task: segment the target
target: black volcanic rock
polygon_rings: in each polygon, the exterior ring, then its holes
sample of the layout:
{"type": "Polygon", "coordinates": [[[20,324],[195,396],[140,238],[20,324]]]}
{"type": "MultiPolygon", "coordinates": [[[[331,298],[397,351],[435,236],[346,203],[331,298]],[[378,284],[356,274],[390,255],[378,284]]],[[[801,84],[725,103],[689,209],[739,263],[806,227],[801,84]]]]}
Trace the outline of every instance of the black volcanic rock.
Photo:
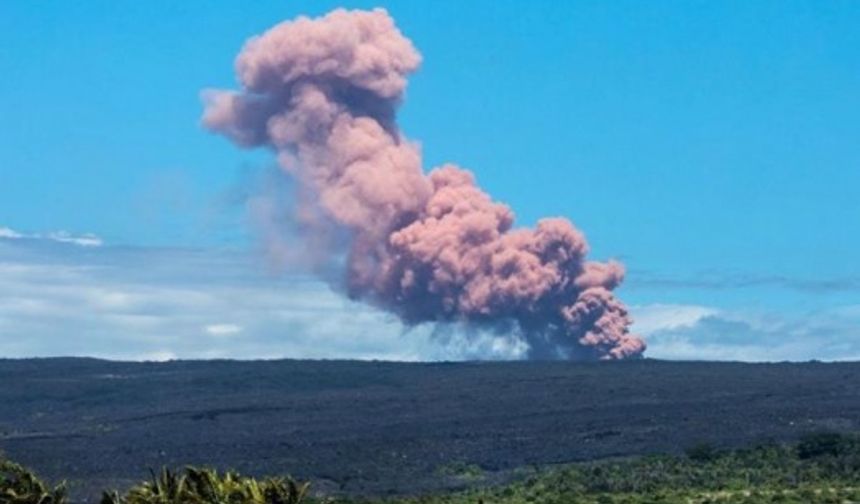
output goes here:
{"type": "Polygon", "coordinates": [[[334,493],[362,494],[417,493],[465,484],[439,470],[453,463],[476,464],[487,471],[506,471],[517,467],[661,452],[677,452],[702,442],[728,447],[768,440],[791,440],[808,431],[860,429],[860,363],[759,364],[641,361],[594,363],[538,362],[427,364],[338,361],[183,361],[163,363],[123,363],[84,359],[37,359],[33,360],[0,360],[0,450],[52,480],[69,479],[75,496],[97,497],[102,487],[123,486],[146,477],[150,468],[191,464],[230,468],[255,475],[286,474],[316,481],[315,487],[334,493]]]}

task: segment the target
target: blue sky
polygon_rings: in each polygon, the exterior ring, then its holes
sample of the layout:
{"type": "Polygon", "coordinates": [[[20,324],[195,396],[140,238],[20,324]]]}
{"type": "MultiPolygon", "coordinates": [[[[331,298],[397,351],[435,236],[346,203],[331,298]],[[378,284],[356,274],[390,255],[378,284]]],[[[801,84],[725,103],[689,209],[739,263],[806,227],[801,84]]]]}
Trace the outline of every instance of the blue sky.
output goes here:
{"type": "MultiPolygon", "coordinates": [[[[0,265],[21,267],[0,277],[0,355],[80,353],[129,357],[153,354],[195,356],[194,345],[111,343],[111,335],[127,329],[106,323],[112,309],[135,312],[140,307],[87,305],[92,321],[60,317],[37,328],[21,311],[21,285],[44,285],[20,276],[34,268],[68,267],[77,272],[66,280],[118,292],[140,287],[142,280],[126,272],[182,250],[196,250],[208,260],[179,257],[163,262],[184,265],[158,276],[157,288],[230,289],[236,280],[203,276],[209,260],[227,261],[261,292],[295,291],[294,281],[264,275],[254,261],[255,242],[235,194],[248,176],[272,163],[267,153],[242,151],[199,128],[202,88],[235,86],[231,63],[245,39],[297,14],[319,15],[335,7],[386,7],[425,58],[411,82],[400,122],[406,135],[421,142],[427,167],[451,160],[472,170],[492,196],[511,205],[523,226],[549,214],[568,217],[587,233],[595,258],[619,257],[629,267],[628,281],[620,292],[651,336],[653,356],[719,358],[836,358],[860,354],[860,289],[859,236],[860,126],[860,4],[853,2],[529,2],[466,2],[109,2],[11,1],[0,5],[0,210],[0,227],[9,229],[0,249],[0,265]],[[52,328],[106,334],[65,349],[47,336],[52,328]],[[93,232],[104,244],[97,248],[58,240],[57,231],[76,237],[93,232]],[[93,262],[121,272],[108,278],[93,262]]],[[[206,316],[223,308],[222,299],[200,307],[188,339],[211,325],[234,326],[251,341],[271,341],[264,354],[305,355],[265,331],[249,329],[250,313],[241,324],[206,316]]],[[[345,355],[396,357],[428,354],[394,339],[345,355]]],[[[163,307],[164,334],[179,315],[163,307]]],[[[50,306],[52,289],[29,294],[50,306]]],[[[360,309],[329,300],[337,313],[360,309]]]]}

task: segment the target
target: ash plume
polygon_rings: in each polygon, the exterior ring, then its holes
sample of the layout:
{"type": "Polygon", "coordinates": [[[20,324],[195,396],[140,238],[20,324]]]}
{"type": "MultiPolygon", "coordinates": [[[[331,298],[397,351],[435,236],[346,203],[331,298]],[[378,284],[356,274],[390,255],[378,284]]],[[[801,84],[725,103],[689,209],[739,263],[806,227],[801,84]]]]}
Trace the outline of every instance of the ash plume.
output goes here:
{"type": "Polygon", "coordinates": [[[624,266],[614,261],[603,263],[586,261],[588,246],[582,233],[563,217],[540,220],[534,229],[513,228],[514,215],[506,205],[492,200],[477,184],[471,172],[450,164],[423,173],[420,148],[400,134],[395,113],[403,98],[408,76],[418,68],[422,58],[410,41],[401,34],[386,10],[348,11],[339,9],[317,19],[302,17],[282,23],[247,42],[235,61],[241,91],[206,90],[203,124],[245,148],[266,147],[276,152],[280,168],[296,182],[296,193],[292,200],[291,217],[320,264],[337,265],[339,273],[332,281],[335,287],[358,299],[392,312],[407,324],[434,323],[462,323],[475,326],[509,328],[513,323],[528,346],[530,358],[613,359],[642,356],[645,343],[627,330],[631,322],[625,307],[611,292],[623,280],[624,266]]]}

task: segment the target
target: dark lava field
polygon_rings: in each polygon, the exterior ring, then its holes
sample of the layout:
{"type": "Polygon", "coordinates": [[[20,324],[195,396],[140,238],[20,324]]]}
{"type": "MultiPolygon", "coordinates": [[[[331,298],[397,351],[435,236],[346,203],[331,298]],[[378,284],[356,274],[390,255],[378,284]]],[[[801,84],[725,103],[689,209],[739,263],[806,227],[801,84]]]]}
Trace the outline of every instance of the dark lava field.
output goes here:
{"type": "Polygon", "coordinates": [[[230,468],[254,475],[288,474],[313,481],[317,491],[358,495],[420,493],[465,485],[445,468],[474,463],[489,474],[504,474],[521,467],[621,456],[678,451],[703,441],[729,447],[770,440],[791,440],[806,432],[826,430],[860,431],[860,363],[759,364],[640,361],[605,363],[533,362],[424,364],[338,361],[186,361],[162,363],[125,363],[83,359],[49,359],[45,360],[0,360],[0,450],[51,480],[68,479],[77,498],[97,498],[104,487],[122,487],[148,476],[148,469],[191,464],[230,468]]]}

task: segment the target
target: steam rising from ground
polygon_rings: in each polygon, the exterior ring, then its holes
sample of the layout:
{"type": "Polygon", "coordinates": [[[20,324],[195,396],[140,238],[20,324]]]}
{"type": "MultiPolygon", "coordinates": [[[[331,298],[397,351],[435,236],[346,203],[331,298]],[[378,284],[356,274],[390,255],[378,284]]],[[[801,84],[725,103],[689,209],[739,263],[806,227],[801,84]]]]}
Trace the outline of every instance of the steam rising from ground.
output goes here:
{"type": "Polygon", "coordinates": [[[409,325],[427,322],[458,323],[515,332],[528,345],[531,358],[612,359],[641,356],[645,342],[627,331],[631,322],[625,307],[611,292],[623,279],[623,265],[585,261],[588,247],[583,234],[564,218],[542,219],[534,229],[514,229],[514,213],[505,205],[494,201],[478,187],[471,172],[449,164],[424,174],[419,147],[405,139],[396,125],[396,110],[403,97],[408,75],[417,69],[422,58],[384,10],[371,11],[336,11],[317,19],[302,17],[276,26],[246,43],[235,64],[241,91],[205,91],[204,126],[226,136],[244,148],[264,146],[276,151],[281,168],[295,180],[297,188],[291,214],[301,235],[317,260],[317,270],[336,268],[333,284],[350,295],[394,313],[409,325]]]}

